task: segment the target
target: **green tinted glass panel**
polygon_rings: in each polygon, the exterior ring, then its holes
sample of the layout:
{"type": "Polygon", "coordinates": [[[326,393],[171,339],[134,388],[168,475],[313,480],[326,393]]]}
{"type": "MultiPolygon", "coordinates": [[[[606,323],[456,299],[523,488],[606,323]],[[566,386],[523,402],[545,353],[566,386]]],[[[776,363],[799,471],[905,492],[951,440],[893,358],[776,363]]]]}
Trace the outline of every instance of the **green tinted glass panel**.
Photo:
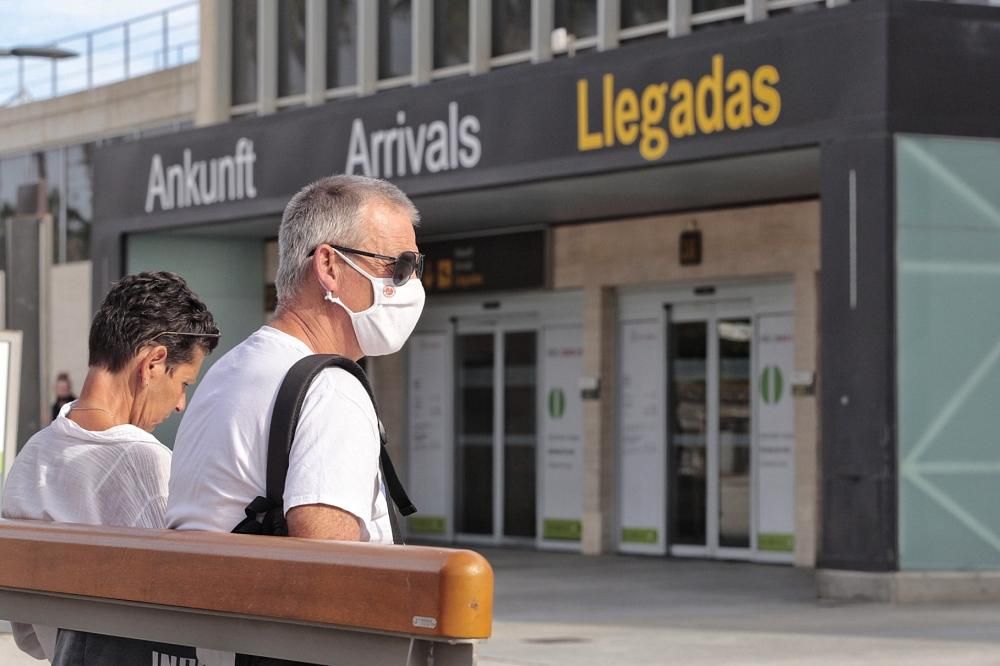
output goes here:
{"type": "Polygon", "coordinates": [[[1000,566],[1000,514],[995,508],[1000,502],[1000,449],[998,445],[997,400],[1000,395],[1000,307],[996,306],[1000,283],[1000,141],[900,136],[896,142],[897,172],[897,302],[899,437],[899,532],[901,569],[994,569],[1000,566]]]}

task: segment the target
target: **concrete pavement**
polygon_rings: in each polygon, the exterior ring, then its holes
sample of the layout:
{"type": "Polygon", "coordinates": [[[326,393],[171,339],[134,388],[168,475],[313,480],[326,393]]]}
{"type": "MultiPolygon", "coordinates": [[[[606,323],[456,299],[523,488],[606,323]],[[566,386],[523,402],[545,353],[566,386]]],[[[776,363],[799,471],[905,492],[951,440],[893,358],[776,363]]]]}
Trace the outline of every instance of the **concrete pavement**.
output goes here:
{"type": "MultiPolygon", "coordinates": [[[[495,636],[480,648],[480,663],[486,666],[597,666],[635,664],[823,664],[996,664],[1000,665],[1000,604],[910,605],[819,602],[815,597],[812,572],[788,567],[688,560],[610,556],[596,558],[516,550],[484,549],[496,573],[495,636]]],[[[41,663],[17,652],[9,635],[0,633],[0,666],[24,666],[41,663]]]]}
{"type": "Polygon", "coordinates": [[[16,646],[10,633],[10,626],[8,622],[0,621],[0,665],[5,666],[19,666],[38,665],[44,663],[36,660],[21,652],[16,646]]]}
{"type": "Polygon", "coordinates": [[[496,575],[495,635],[480,651],[483,666],[517,666],[641,664],[1000,664],[1000,604],[909,606],[863,603],[829,603],[816,600],[812,572],[779,566],[687,560],[611,556],[598,558],[504,550],[487,550],[496,575]]]}

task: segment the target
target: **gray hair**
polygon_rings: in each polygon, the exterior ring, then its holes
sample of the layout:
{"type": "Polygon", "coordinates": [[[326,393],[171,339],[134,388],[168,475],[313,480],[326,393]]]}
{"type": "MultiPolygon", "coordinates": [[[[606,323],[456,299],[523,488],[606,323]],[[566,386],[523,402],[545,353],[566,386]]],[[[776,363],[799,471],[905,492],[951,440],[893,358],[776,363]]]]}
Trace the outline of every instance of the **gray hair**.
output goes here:
{"type": "Polygon", "coordinates": [[[406,195],[394,185],[383,180],[351,175],[339,175],[321,179],[306,186],[293,196],[285,208],[280,227],[278,240],[279,258],[276,280],[278,304],[284,304],[295,297],[309,274],[311,263],[309,255],[316,247],[324,243],[353,247],[360,247],[369,233],[364,213],[368,203],[385,203],[408,214],[414,227],[419,224],[419,213],[406,195]]]}

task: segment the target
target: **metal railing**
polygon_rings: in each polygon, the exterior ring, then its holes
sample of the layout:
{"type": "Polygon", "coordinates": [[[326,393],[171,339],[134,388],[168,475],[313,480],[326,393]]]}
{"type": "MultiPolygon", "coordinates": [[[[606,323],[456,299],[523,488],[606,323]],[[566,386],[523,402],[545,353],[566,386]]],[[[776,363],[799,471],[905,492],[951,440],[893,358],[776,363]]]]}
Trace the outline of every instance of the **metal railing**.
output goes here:
{"type": "Polygon", "coordinates": [[[67,36],[45,45],[73,50],[80,55],[63,60],[49,60],[19,57],[0,59],[0,105],[14,105],[78,92],[196,61],[199,56],[199,0],[188,0],[158,12],[147,14],[94,30],[67,36]]]}
{"type": "MultiPolygon", "coordinates": [[[[443,38],[432,30],[435,7],[433,0],[413,0],[410,4],[410,37],[413,54],[423,53],[425,57],[411,57],[410,71],[380,79],[376,63],[379,56],[379,2],[361,2],[354,16],[355,56],[358,62],[356,79],[348,84],[327,89],[325,74],[313,77],[307,72],[304,92],[278,98],[276,86],[278,38],[277,20],[269,20],[258,34],[256,65],[268,69],[264,78],[273,85],[257,87],[257,99],[233,105],[229,112],[234,116],[264,112],[304,104],[317,104],[329,99],[368,95],[375,92],[447,78],[482,74],[494,69],[525,63],[540,63],[556,57],[572,57],[587,49],[607,50],[632,40],[665,37],[681,37],[694,31],[726,24],[759,22],[781,14],[806,12],[847,4],[850,0],[658,0],[658,11],[643,15],[640,11],[630,23],[623,14],[622,0],[593,0],[595,34],[576,36],[566,27],[554,23],[556,0],[531,0],[530,40],[522,50],[496,55],[491,52],[495,18],[490,3],[469,0],[468,26],[458,28],[467,32],[467,62],[434,67],[434,40],[443,38]]],[[[307,52],[313,47],[310,43],[311,23],[326,24],[327,13],[336,6],[319,3],[307,18],[307,52]]],[[[316,40],[319,55],[312,61],[325,68],[322,54],[326,47],[324,27],[316,40]]]]}

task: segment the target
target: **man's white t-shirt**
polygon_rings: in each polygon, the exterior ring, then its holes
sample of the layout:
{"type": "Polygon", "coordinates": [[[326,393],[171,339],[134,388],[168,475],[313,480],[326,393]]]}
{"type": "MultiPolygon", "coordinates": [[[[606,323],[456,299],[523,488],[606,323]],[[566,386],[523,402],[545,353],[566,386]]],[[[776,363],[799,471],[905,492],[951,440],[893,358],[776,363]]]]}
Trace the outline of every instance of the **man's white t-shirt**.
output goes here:
{"type": "MultiPolygon", "coordinates": [[[[133,425],[119,425],[103,431],[87,431],[66,416],[74,403],[64,405],[55,421],[32,437],[16,457],[4,487],[2,511],[3,518],[53,521],[108,526],[163,528],[170,466],[170,450],[150,434],[133,425]]],[[[56,628],[12,622],[13,637],[20,648],[38,659],[53,659],[56,628]]]]}
{"type": "MultiPolygon", "coordinates": [[[[288,370],[299,360],[313,353],[303,341],[265,325],[219,359],[205,375],[186,409],[175,441],[166,518],[169,528],[229,532],[246,517],[245,506],[256,497],[266,494],[267,445],[271,414],[278,390],[288,370]]],[[[283,499],[285,512],[299,505],[321,504],[337,507],[361,519],[363,541],[393,543],[386,496],[379,469],[380,440],[377,417],[368,394],[357,379],[342,369],[324,369],[307,391],[291,449],[283,499]]]]}

